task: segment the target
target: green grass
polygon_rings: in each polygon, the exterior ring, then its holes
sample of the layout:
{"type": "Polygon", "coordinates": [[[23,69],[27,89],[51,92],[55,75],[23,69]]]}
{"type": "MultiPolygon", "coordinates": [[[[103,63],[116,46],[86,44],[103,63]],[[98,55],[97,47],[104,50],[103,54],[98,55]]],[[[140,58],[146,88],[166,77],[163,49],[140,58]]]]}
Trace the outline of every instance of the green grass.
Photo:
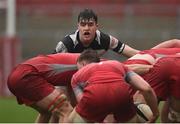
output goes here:
{"type": "Polygon", "coordinates": [[[1,96],[0,101],[0,123],[33,123],[35,121],[37,114],[37,112],[33,109],[29,107],[22,105],[18,105],[15,98],[2,98],[1,96]]]}
{"type": "MultiPolygon", "coordinates": [[[[31,123],[35,122],[36,117],[38,113],[33,109],[24,105],[21,105],[17,104],[17,102],[15,98],[2,98],[1,96],[0,101],[0,123],[31,123]]],[[[158,120],[155,122],[159,123],[160,121],[159,117],[158,120]]],[[[160,107],[161,109],[162,104],[161,102],[160,107]]]]}

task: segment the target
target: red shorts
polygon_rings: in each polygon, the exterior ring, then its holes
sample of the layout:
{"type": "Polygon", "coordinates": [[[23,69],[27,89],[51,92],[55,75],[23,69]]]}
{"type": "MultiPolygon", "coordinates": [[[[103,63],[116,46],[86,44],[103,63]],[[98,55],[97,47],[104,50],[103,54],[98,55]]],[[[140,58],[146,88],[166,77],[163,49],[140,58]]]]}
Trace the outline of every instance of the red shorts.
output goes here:
{"type": "Polygon", "coordinates": [[[30,105],[36,102],[41,100],[45,97],[49,95],[49,94],[53,92],[54,88],[54,86],[47,82],[38,72],[33,66],[29,65],[18,65],[9,76],[8,79],[8,86],[11,92],[15,95],[17,99],[19,104],[23,104],[30,105]]]}
{"type": "Polygon", "coordinates": [[[103,122],[104,118],[109,114],[113,114],[115,119],[119,122],[125,122],[131,119],[135,114],[135,108],[133,102],[132,97],[130,97],[129,92],[128,90],[129,86],[123,82],[124,83],[114,82],[116,83],[97,84],[91,84],[84,89],[84,93],[82,98],[76,107],[76,112],[77,112],[84,118],[91,121],[96,122],[103,122]]]}

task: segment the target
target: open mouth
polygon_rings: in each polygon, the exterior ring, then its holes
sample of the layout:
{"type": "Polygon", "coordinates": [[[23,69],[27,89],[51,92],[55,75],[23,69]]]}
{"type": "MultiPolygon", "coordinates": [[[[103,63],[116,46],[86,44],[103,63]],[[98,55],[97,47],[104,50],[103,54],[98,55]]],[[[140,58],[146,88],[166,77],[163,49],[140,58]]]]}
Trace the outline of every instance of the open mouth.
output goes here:
{"type": "Polygon", "coordinates": [[[84,35],[90,35],[90,33],[88,32],[84,32],[84,35]]]}

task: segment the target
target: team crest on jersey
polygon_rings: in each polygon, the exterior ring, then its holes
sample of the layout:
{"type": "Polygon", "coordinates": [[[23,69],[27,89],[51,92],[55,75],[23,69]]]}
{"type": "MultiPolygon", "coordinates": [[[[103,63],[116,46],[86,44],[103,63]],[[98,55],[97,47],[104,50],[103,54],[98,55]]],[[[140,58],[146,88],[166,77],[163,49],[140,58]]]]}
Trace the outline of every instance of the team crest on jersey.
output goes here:
{"type": "Polygon", "coordinates": [[[110,36],[110,46],[111,48],[115,48],[116,47],[118,43],[118,39],[114,38],[116,37],[110,36]]]}

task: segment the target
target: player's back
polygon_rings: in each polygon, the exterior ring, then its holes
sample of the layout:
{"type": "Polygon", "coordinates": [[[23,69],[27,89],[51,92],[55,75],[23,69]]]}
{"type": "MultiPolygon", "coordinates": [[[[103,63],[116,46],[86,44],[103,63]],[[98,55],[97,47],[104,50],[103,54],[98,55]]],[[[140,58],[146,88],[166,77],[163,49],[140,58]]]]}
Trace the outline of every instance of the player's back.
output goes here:
{"type": "Polygon", "coordinates": [[[55,85],[64,85],[69,82],[70,82],[72,76],[77,70],[76,62],[78,57],[79,57],[79,54],[67,53],[60,53],[56,54],[44,55],[40,55],[36,57],[35,57],[24,62],[21,64],[33,66],[38,72],[41,76],[47,79],[47,80],[55,85]]]}
{"type": "Polygon", "coordinates": [[[39,56],[30,59],[22,63],[23,64],[37,65],[40,64],[53,64],[51,63],[58,64],[76,64],[77,59],[79,56],[79,54],[77,53],[57,53],[57,54],[41,55],[37,55],[39,56]]]}
{"type": "Polygon", "coordinates": [[[124,77],[126,76],[127,68],[121,63],[117,61],[111,60],[107,60],[109,61],[105,61],[97,63],[92,63],[87,65],[82,68],[75,74],[77,78],[83,81],[89,80],[88,81],[88,82],[97,83],[109,83],[119,81],[123,81],[124,83],[124,77]]]}
{"type": "Polygon", "coordinates": [[[30,59],[22,63],[23,64],[25,64],[30,65],[34,67],[41,73],[46,73],[47,71],[56,70],[60,70],[61,72],[66,70],[70,70],[76,68],[76,62],[79,55],[80,54],[66,53],[58,53],[58,54],[42,55],[40,55],[36,57],[30,59]]]}
{"type": "Polygon", "coordinates": [[[170,89],[173,84],[175,84],[177,88],[178,85],[176,84],[179,80],[180,74],[179,76],[180,66],[180,55],[167,55],[167,56],[160,58],[157,61],[154,65],[152,69],[149,69],[151,70],[142,77],[149,83],[156,93],[156,95],[162,98],[162,99],[166,99],[167,96],[170,89]],[[171,85],[168,84],[169,81],[171,85]]]}
{"type": "Polygon", "coordinates": [[[145,64],[149,65],[154,64],[157,58],[162,57],[169,55],[171,55],[175,54],[180,53],[180,48],[158,48],[156,49],[152,49],[140,51],[140,52],[127,60],[122,63],[127,64],[145,64]]]}
{"type": "Polygon", "coordinates": [[[146,51],[157,53],[156,54],[172,55],[178,53],[180,53],[180,48],[155,48],[157,49],[152,49],[146,51]]]}

